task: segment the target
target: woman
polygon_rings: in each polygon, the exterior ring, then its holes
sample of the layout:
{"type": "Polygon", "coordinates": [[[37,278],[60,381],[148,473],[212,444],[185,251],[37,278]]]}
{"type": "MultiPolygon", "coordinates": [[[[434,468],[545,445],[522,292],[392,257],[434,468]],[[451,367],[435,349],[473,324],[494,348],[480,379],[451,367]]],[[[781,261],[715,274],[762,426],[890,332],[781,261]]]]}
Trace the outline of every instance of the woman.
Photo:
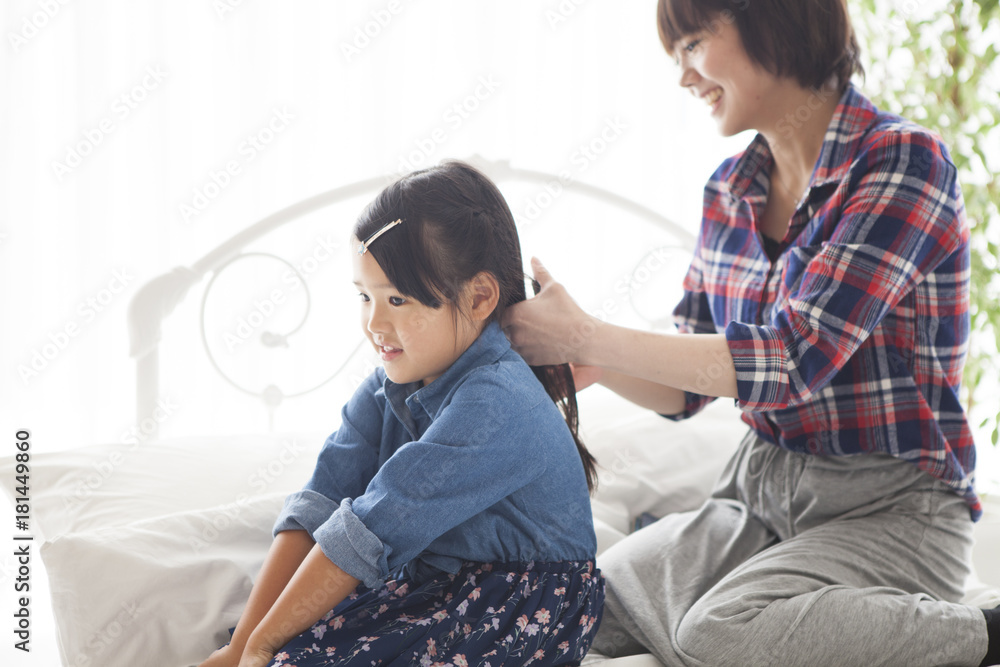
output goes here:
{"type": "Polygon", "coordinates": [[[659,0],[660,38],[681,69],[680,84],[703,101],[725,136],[753,128],[758,134],[745,151],[721,164],[706,186],[702,228],[676,317],[680,334],[664,335],[616,327],[586,315],[539,263],[534,263],[541,293],[510,311],[503,324],[515,348],[532,364],[574,363],[579,387],[594,381],[673,419],[690,417],[716,397],[735,398],[751,429],[707,503],[697,511],[669,516],[612,547],[599,561],[608,581],[605,615],[593,649],[611,657],[650,651],[667,665],[988,665],[1000,662],[1000,608],[984,611],[960,605],[970,556],[972,523],[982,512],[973,485],[974,443],[957,395],[968,335],[969,234],[954,166],[936,136],[903,119],[880,112],[849,83],[860,70],[857,45],[843,0],[659,0]]]}

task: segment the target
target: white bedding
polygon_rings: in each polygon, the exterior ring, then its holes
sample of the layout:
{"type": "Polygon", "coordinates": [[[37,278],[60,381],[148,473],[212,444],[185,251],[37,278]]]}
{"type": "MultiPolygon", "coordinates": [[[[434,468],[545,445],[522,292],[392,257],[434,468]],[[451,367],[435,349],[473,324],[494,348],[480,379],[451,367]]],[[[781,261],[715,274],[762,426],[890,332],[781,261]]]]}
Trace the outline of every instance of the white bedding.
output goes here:
{"type": "MultiPolygon", "coordinates": [[[[196,662],[226,640],[226,629],[235,623],[271,538],[270,529],[286,494],[305,483],[326,433],[273,436],[193,437],[141,444],[133,449],[123,445],[99,445],[64,453],[36,456],[32,463],[34,533],[48,573],[63,665],[182,667],[196,662]]],[[[694,420],[677,424],[636,409],[596,388],[581,395],[584,437],[602,465],[600,486],[593,504],[600,552],[628,533],[635,517],[646,511],[656,515],[695,507],[705,498],[719,470],[745,430],[734,409],[720,401],[694,420]]],[[[977,564],[994,584],[1000,584],[1000,565],[995,557],[1000,543],[1000,513],[992,505],[983,524],[983,549],[977,549],[977,564]]],[[[640,667],[660,664],[649,655],[594,663],[610,667],[640,667]]],[[[1000,602],[997,591],[980,586],[970,590],[970,600],[983,605],[1000,602]]],[[[0,458],[0,481],[10,496],[13,461],[0,458]]]]}

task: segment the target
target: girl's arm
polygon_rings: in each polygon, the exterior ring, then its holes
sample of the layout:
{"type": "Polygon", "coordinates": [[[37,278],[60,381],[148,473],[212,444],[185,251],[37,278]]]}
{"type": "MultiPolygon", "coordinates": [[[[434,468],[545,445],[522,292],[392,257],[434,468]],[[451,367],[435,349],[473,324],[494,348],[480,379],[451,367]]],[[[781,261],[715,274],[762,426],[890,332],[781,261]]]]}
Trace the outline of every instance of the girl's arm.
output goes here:
{"type": "Polygon", "coordinates": [[[288,530],[277,534],[267,555],[259,575],[252,589],[248,602],[235,630],[230,644],[216,652],[199,667],[234,667],[238,664],[251,635],[274,604],[315,544],[308,532],[301,530],[288,530]]]}
{"type": "Polygon", "coordinates": [[[314,544],[264,616],[251,631],[238,667],[264,667],[283,645],[309,628],[350,594],[361,583],[328,559],[318,545],[314,544]]]}
{"type": "Polygon", "coordinates": [[[605,323],[585,313],[537,260],[532,259],[534,274],[542,288],[534,298],[511,307],[505,316],[504,327],[515,349],[532,365],[566,363],[586,364],[605,368],[601,382],[630,400],[664,414],[679,414],[685,410],[685,390],[706,396],[737,398],[736,372],[725,334],[663,334],[630,329],[605,323]]]}

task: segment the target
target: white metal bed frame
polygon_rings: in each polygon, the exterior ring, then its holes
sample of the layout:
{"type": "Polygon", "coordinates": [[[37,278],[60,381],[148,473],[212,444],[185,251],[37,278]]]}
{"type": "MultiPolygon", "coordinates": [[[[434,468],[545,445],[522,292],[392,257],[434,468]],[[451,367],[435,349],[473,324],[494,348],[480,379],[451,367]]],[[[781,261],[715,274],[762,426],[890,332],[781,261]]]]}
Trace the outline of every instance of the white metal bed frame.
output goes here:
{"type": "MultiPolygon", "coordinates": [[[[228,264],[243,255],[245,246],[279,227],[317,210],[386,185],[399,175],[389,175],[369,178],[324,192],[277,211],[244,229],[190,265],[177,267],[150,280],[139,289],[130,302],[127,315],[130,344],[130,356],[136,360],[136,419],[139,424],[155,410],[159,396],[159,345],[162,335],[162,323],[185,297],[190,289],[210,274],[215,275],[228,264]]],[[[558,181],[565,190],[592,197],[615,205],[670,232],[677,240],[677,248],[689,251],[693,250],[695,238],[691,233],[652,209],[604,188],[573,180],[564,180],[555,174],[512,167],[507,160],[490,161],[474,155],[469,161],[497,183],[511,180],[543,184],[558,181]]],[[[149,436],[155,437],[159,434],[155,429],[149,436]]]]}

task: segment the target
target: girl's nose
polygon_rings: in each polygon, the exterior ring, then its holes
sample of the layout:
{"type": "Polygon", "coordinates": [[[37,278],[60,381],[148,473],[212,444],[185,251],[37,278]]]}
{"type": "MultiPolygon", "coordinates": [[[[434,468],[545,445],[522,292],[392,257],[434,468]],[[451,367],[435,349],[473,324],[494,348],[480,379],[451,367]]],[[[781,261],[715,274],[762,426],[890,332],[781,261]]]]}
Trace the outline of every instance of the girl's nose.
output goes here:
{"type": "Polygon", "coordinates": [[[387,331],[388,327],[388,321],[385,316],[384,308],[376,305],[375,303],[370,303],[367,325],[368,330],[372,333],[383,333],[387,331]]]}

